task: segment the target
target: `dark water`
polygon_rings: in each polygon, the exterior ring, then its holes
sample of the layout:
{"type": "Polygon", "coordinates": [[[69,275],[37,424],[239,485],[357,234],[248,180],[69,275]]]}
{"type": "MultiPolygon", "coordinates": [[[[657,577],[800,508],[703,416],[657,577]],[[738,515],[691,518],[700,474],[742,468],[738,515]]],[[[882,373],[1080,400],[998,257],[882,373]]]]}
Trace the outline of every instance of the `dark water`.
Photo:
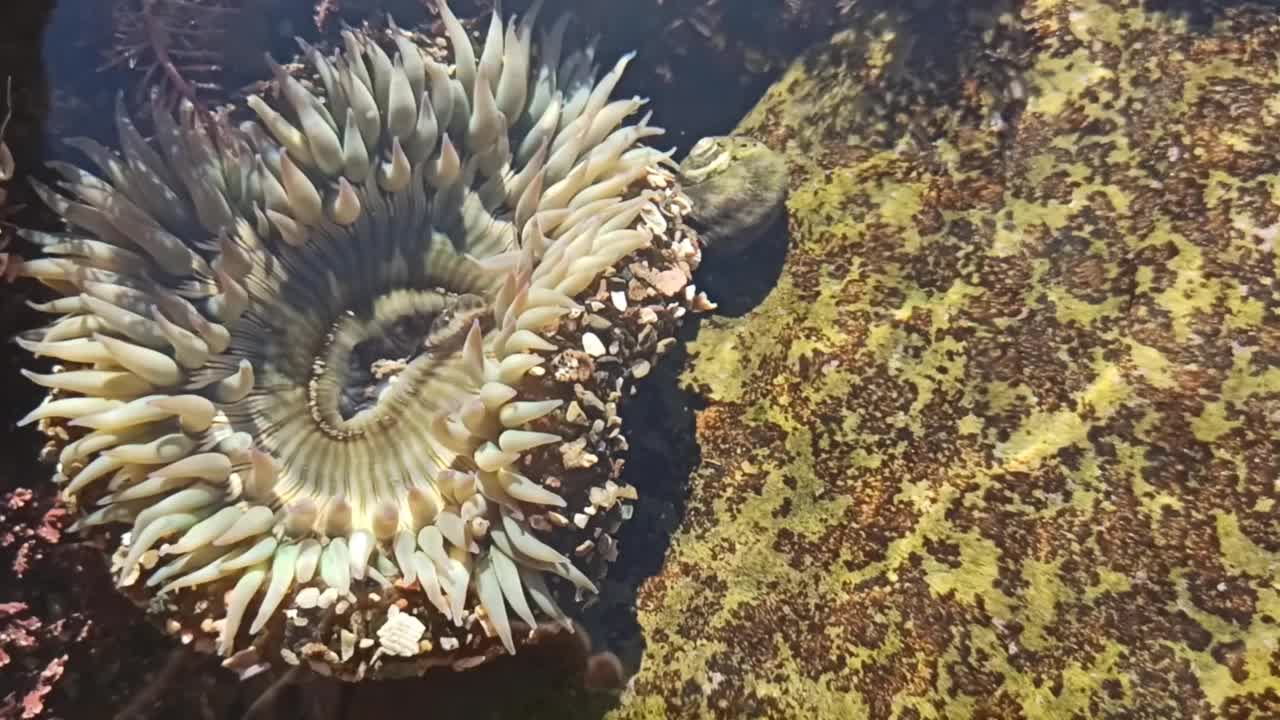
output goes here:
{"type": "MultiPolygon", "coordinates": [[[[85,135],[105,141],[113,140],[109,111],[117,92],[125,92],[131,107],[141,111],[151,89],[174,90],[173,74],[156,67],[157,47],[172,49],[171,59],[183,81],[193,87],[195,97],[211,106],[242,99],[241,91],[270,76],[262,55],[269,53],[281,61],[297,53],[296,36],[313,43],[334,42],[343,24],[381,23],[388,13],[404,28],[435,20],[418,0],[361,0],[336,3],[341,9],[325,17],[322,30],[317,30],[315,7],[306,0],[197,0],[206,9],[166,11],[164,2],[155,2],[151,20],[136,10],[143,1],[64,0],[57,3],[21,2],[20,23],[9,27],[25,57],[13,58],[14,76],[27,77],[38,46],[47,70],[48,131],[55,136],[85,135]],[[174,39],[158,43],[153,28],[172,22],[174,39]],[[210,53],[184,62],[184,49],[210,53]],[[50,15],[42,43],[38,28],[43,14],[50,15]]],[[[786,59],[820,36],[827,24],[819,17],[805,20],[794,33],[782,32],[775,3],[755,0],[698,20],[697,3],[585,3],[553,0],[546,5],[543,18],[570,11],[576,18],[574,38],[600,37],[598,57],[603,68],[624,52],[636,50],[639,56],[615,93],[618,98],[636,94],[652,99],[655,123],[670,130],[665,143],[685,150],[701,136],[728,132],[782,68],[786,59]],[[745,61],[723,43],[730,34],[738,42],[747,41],[772,57],[745,61]]],[[[491,3],[478,0],[452,3],[461,18],[477,18],[477,32],[482,36],[491,3]]],[[[523,13],[528,2],[504,2],[504,13],[523,13]]],[[[20,93],[18,104],[34,110],[42,104],[20,93]]],[[[17,81],[35,95],[39,84],[17,81]]],[[[62,155],[54,141],[49,152],[62,155]]]]}

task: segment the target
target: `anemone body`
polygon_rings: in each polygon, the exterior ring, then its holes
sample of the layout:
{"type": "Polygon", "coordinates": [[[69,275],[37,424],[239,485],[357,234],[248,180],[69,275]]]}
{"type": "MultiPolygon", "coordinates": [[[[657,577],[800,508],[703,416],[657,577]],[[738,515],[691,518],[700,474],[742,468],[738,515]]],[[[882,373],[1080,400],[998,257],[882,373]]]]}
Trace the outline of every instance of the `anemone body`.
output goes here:
{"type": "Polygon", "coordinates": [[[670,157],[641,143],[661,130],[627,120],[644,102],[609,97],[630,57],[623,58],[597,82],[592,49],[565,50],[565,19],[533,38],[538,10],[505,24],[495,13],[478,55],[448,7],[440,3],[454,66],[440,62],[405,32],[349,31],[331,56],[303,44],[313,75],[300,80],[273,63],[280,101],[248,100],[257,121],[205,120],[187,106],[174,117],[156,105],[154,140],[146,141],[118,107],[119,153],[80,139],[99,174],[62,164],[64,194],[40,187],[42,197],[68,220],[67,233],[25,233],[46,252],[21,268],[64,294],[40,307],[59,318],[19,341],[31,352],[60,361],[53,373],[26,375],[53,392],[28,418],[62,440],[57,464],[65,498],[83,508],[82,531],[124,528],[112,564],[117,582],[183,640],[216,650],[240,669],[283,660],[349,679],[417,673],[437,663],[463,668],[516,648],[544,624],[571,625],[561,605],[596,592],[595,581],[616,552],[615,533],[636,491],[614,484],[624,446],[616,410],[627,380],[644,374],[696,297],[689,280],[700,251],[680,221],[688,206],[663,166],[670,157]]]}

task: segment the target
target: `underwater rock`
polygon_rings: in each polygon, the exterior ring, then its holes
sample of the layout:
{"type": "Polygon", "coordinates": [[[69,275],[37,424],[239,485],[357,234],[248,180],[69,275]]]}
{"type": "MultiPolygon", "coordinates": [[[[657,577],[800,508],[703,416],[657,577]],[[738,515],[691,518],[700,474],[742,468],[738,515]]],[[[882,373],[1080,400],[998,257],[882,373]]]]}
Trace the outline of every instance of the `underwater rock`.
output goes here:
{"type": "Polygon", "coordinates": [[[990,23],[993,33],[1025,34],[1024,72],[932,101],[913,58],[883,53],[885,39],[847,31],[795,63],[737,129],[786,154],[790,168],[789,253],[775,290],[745,317],[704,320],[683,383],[703,400],[697,423],[702,460],[663,570],[640,589],[639,620],[647,646],[640,671],[613,718],[1156,717],[1275,716],[1280,705],[1276,642],[1280,637],[1280,541],[1275,434],[1280,406],[1276,179],[1280,170],[1280,21],[1275,10],[1231,3],[1205,28],[1137,2],[1047,0],[990,23]],[[876,104],[913,97],[923,113],[876,112],[876,104]]]}

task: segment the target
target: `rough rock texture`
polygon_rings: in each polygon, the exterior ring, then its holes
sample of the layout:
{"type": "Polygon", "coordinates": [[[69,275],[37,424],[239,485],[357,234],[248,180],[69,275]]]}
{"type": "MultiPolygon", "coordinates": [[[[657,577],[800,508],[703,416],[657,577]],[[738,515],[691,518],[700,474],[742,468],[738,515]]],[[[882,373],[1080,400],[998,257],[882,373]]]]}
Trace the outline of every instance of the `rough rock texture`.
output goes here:
{"type": "Polygon", "coordinates": [[[748,314],[703,321],[682,381],[706,403],[696,418],[702,459],[663,570],[640,589],[639,620],[647,645],[641,671],[614,718],[1276,717],[1280,712],[1280,531],[1276,516],[1280,382],[1280,263],[1273,243],[1280,229],[1280,25],[1275,10],[1240,4],[1214,10],[1206,23],[1122,0],[1037,1],[1018,7],[1006,22],[974,18],[976,35],[1015,37],[1024,79],[931,98],[923,66],[889,51],[890,36],[847,33],[808,54],[777,83],[739,129],[785,151],[791,160],[790,248],[775,288],[748,314]]]}

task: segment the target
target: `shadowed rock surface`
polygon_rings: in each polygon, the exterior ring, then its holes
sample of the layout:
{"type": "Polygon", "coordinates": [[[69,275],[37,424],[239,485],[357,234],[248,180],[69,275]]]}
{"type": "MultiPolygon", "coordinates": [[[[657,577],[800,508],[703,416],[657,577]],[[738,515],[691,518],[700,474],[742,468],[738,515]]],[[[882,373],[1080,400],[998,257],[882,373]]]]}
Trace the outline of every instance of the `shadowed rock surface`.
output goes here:
{"type": "Polygon", "coordinates": [[[1023,72],[978,78],[991,53],[956,59],[961,86],[946,86],[910,53],[891,53],[893,34],[846,33],[810,52],[775,85],[738,129],[787,154],[791,172],[789,251],[775,289],[748,314],[703,321],[682,383],[706,404],[696,417],[702,460],[664,566],[639,592],[639,621],[647,644],[643,665],[615,718],[1275,717],[1280,711],[1276,433],[1280,410],[1277,235],[1280,180],[1280,27],[1274,10],[1245,4],[1215,8],[1207,25],[1128,1],[1042,1],[1023,5],[1004,18],[974,15],[967,33],[1011,40],[1005,59],[1023,72]]]}

